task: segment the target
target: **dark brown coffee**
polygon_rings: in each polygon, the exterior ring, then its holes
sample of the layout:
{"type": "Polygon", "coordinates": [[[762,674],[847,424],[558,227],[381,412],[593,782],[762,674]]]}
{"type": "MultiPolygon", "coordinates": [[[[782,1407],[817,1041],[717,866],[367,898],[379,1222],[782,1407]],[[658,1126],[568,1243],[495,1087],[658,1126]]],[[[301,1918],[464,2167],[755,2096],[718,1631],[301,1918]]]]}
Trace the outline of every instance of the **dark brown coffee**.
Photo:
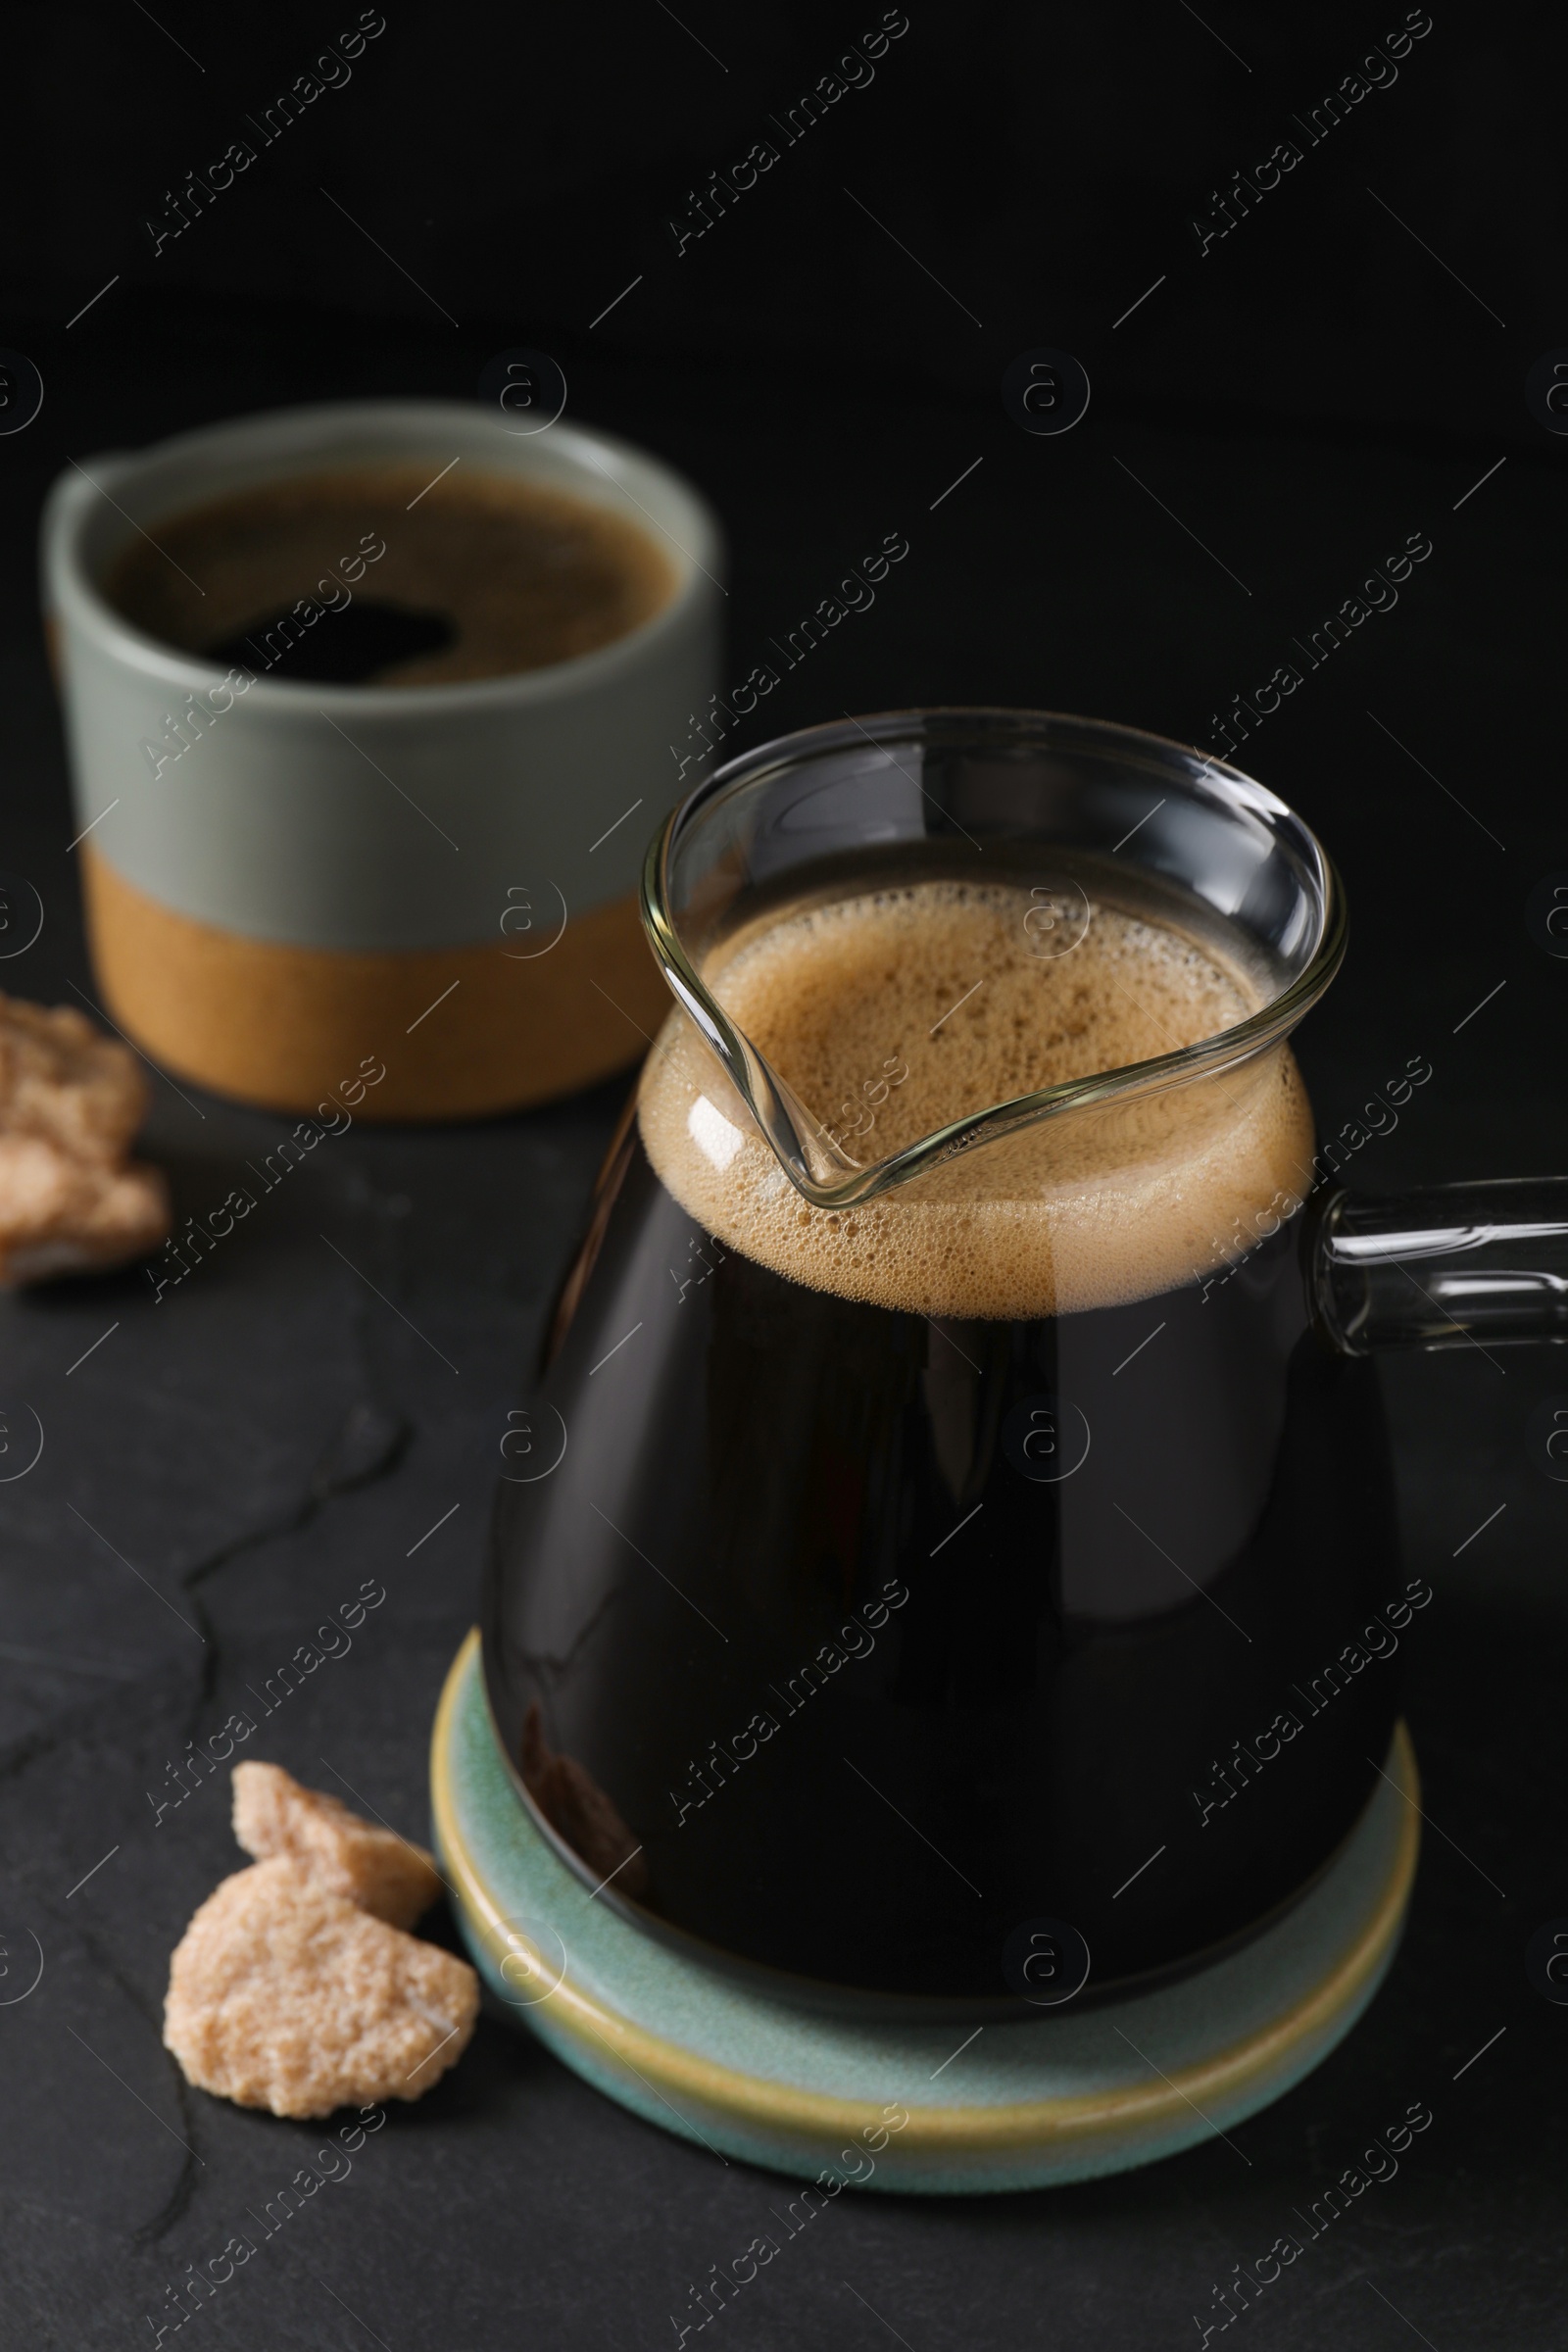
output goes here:
{"type": "Polygon", "coordinates": [[[168,516],[117,557],[102,586],[111,605],[142,630],[185,652],[299,681],[417,686],[494,677],[545,667],[610,645],[653,617],[673,596],[677,576],[666,555],[643,527],[584,498],[505,474],[456,468],[433,484],[424,463],[341,469],[276,481],[168,516]]]}
{"type": "MultiPolygon", "coordinates": [[[[909,1184],[843,1212],[810,1207],[789,1181],[684,1012],[658,1039],[558,1313],[552,1356],[497,1511],[484,1616],[490,1706],[526,1797],[596,1903],[829,2004],[910,1996],[979,2014],[1035,1998],[1024,1957],[1064,1928],[1090,1957],[1089,1996],[1177,1971],[1251,1933],[1309,1884],[1354,1825],[1388,1748],[1398,1699],[1374,1615],[1399,1589],[1397,1540],[1371,1362],[1333,1355],[1308,1328],[1295,1224],[1278,1212],[1310,1184],[1311,1113],[1288,1050],[1196,1086],[1041,1127],[1034,1160],[961,1159],[951,1193],[909,1184]]],[[[1038,959],[1027,890],[965,861],[950,876],[866,864],[858,889],[765,911],[703,964],[705,982],[804,1105],[863,1163],[994,1102],[1155,1056],[1238,1024],[1263,993],[1245,960],[1097,895],[1076,950],[1038,959]]]]}

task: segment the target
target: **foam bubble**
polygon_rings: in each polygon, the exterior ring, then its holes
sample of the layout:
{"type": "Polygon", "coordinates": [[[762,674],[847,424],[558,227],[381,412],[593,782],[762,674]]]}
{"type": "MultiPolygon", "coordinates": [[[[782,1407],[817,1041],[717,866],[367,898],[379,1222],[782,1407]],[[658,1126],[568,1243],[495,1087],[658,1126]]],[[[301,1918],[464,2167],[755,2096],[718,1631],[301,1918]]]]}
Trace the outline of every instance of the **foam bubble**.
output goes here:
{"type": "MultiPolygon", "coordinates": [[[[1283,1046],[1241,1069],[1128,1103],[1058,1115],[850,1211],[814,1210],[795,1191],[686,1014],[676,1009],[663,1026],[644,1073],[641,1134],[657,1173],[689,1213],[731,1248],[808,1287],[911,1312],[959,1317],[1032,1317],[1130,1300],[1170,1289],[1239,1252],[1304,1192],[1312,1147],[1311,1116],[1293,1057],[1283,1046]]],[[[1081,943],[1067,955],[1037,955],[1030,893],[1011,884],[921,881],[795,910],[718,954],[704,978],[734,1020],[852,1159],[869,1165],[952,1121],[1043,1088],[1155,1057],[1234,1026],[1264,1001],[1253,979],[1177,932],[1097,901],[1081,943]]]]}

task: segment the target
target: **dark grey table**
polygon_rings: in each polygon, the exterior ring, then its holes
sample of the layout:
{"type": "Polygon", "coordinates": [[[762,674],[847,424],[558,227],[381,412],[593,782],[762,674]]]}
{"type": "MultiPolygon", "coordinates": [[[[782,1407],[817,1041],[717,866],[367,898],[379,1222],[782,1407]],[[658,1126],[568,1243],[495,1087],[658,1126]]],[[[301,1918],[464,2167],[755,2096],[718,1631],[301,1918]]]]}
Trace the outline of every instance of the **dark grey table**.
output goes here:
{"type": "MultiPolygon", "coordinates": [[[[325,1146],[162,1304],[141,1271],[0,1300],[0,1389],[14,1463],[40,1416],[42,1458],[0,1490],[0,2342],[78,2348],[153,2343],[169,2287],[247,2226],[323,2136],[189,2092],[159,2041],[168,1956],[193,1907],[236,1861],[221,1776],[156,1820],[171,1767],[368,1579],[387,1592],[352,1643],[274,1712],[254,1748],[421,1835],[427,1729],[444,1671],[471,1617],[498,1446],[624,1085],[520,1118],[439,1132],[354,1130],[325,1146]]],[[[1014,703],[1102,712],[1192,740],[1414,530],[1435,548],[1399,599],[1308,678],[1242,755],[1322,830],[1347,871],[1355,920],[1348,967],[1298,1042],[1322,1124],[1335,1129],[1414,1054],[1435,1076],[1355,1173],[1376,1188],[1562,1165],[1561,1047],[1567,970],[1529,937],[1525,899],[1567,855],[1556,718],[1565,488],[1544,436],[1465,500],[1497,452],[1480,440],[1155,422],[1109,407],[1056,442],[1017,432],[997,402],[777,372],[576,369],[573,408],[685,465],[726,515],[736,550],[729,669],[738,676],[885,531],[908,535],[909,560],[772,698],[772,726],[920,701],[1014,703]]],[[[1409,1568],[1438,1589],[1403,1659],[1430,1821],[1410,1930],[1389,1983],[1348,2043],[1270,2112],[1176,2162],[1072,2190],[961,2203],[843,2196],[748,2286],[721,2326],[746,2346],[1182,2345],[1236,2264],[1250,2263],[1414,2100],[1434,2124],[1247,2316],[1258,2344],[1531,2348],[1561,2343],[1564,2012],[1530,1990],[1522,1959],[1530,1933],[1568,1908],[1564,1854],[1568,1494],[1529,1458],[1526,1424],[1568,1376],[1557,1352],[1458,1350],[1387,1368],[1409,1568]]],[[[590,2092],[525,2037],[487,2017],[457,2073],[389,2122],[201,2311],[180,2342],[246,2347],[669,2346],[692,2285],[765,2229],[781,2183],[653,2132],[590,2092]]],[[[81,952],[62,747],[31,606],[27,544],[43,484],[62,460],[247,406],[363,389],[466,392],[472,375],[432,333],[240,326],[229,308],[141,308],[117,322],[112,382],[82,376],[3,455],[6,809],[0,862],[42,892],[45,930],[0,984],[50,1003],[93,987],[81,952]]],[[[199,1215],[283,1125],[157,1079],[147,1143],[199,1215]]]]}

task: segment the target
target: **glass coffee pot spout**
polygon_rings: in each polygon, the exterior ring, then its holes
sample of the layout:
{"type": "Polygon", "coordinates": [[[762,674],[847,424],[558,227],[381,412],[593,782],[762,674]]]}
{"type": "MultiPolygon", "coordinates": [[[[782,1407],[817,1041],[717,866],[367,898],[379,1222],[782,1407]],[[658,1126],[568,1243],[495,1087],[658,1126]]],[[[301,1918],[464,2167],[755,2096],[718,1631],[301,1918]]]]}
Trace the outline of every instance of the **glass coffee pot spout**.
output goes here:
{"type": "MultiPolygon", "coordinates": [[[[816,728],[739,761],[673,812],[648,853],[643,885],[644,927],[673,993],[722,1073],[708,1108],[764,1144],[804,1203],[839,1213],[892,1195],[947,1203],[1061,1195],[1067,1216],[1087,1158],[1103,1171],[1168,1142],[1227,1128],[1241,1100],[1267,1085],[1272,1057],[1339,970],[1347,941],[1343,889],[1330,859],[1298,817],[1263,788],[1201,755],[1098,722],[1019,712],[928,710],[816,728]],[[891,1081],[877,1068],[852,1103],[809,1104],[736,1018],[721,976],[730,949],[785,896],[833,892],[874,842],[906,876],[970,852],[1028,893],[1027,953],[1042,962],[1071,955],[1084,943],[1097,889],[1224,944],[1250,965],[1257,1003],[1221,1033],[968,1110],[881,1152],[874,1113],[891,1081]]],[[[1350,1355],[1386,1347],[1568,1339],[1568,1179],[1498,1180],[1376,1201],[1325,1186],[1332,1145],[1259,1212],[1242,1220],[1256,1236],[1315,1201],[1303,1231],[1303,1276],[1318,1336],[1350,1355]]]]}
{"type": "Polygon", "coordinates": [[[1066,1158],[1064,1130],[1095,1118],[1098,1154],[1118,1114],[1172,1088],[1203,1088],[1277,1049],[1334,977],[1346,949],[1342,892],[1326,855],[1295,813],[1263,788],[1195,752],[1102,722],[992,710],[901,713],[810,729],[733,764],[674,810],[648,852],[641,898],[646,933],[673,993],[792,1185],[815,1208],[845,1209],[945,1174],[941,1197],[1007,1198],[1025,1167],[1047,1188],[1066,1158]],[[853,888],[872,858],[889,890],[938,872],[960,880],[966,863],[1021,893],[1023,951],[1039,965],[1072,955],[1084,944],[1098,893],[1223,943],[1246,963],[1253,1002],[1223,1033],[972,1108],[882,1154],[801,1099],[795,1085],[738,1021],[713,971],[775,907],[853,888]]]}

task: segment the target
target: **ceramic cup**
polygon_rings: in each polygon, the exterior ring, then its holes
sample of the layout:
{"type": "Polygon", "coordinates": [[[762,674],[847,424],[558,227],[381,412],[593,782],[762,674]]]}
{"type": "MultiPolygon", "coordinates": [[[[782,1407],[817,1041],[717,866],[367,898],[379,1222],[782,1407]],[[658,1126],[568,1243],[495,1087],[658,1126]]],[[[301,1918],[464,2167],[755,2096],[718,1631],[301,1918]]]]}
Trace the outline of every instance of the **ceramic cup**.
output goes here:
{"type": "Polygon", "coordinates": [[[386,1064],[373,1105],[379,1118],[454,1118],[522,1107],[631,1063],[668,1005],[663,983],[641,938],[633,897],[645,843],[677,793],[676,746],[716,686],[722,540],[713,514],[693,487],[657,459],[610,436],[563,422],[523,437],[478,404],[374,401],[298,409],[207,426],[137,453],[90,457],[55,483],[43,518],[44,602],[68,729],[90,949],[105,1009],[153,1058],[220,1093],[277,1108],[306,1109],[368,1058],[386,1064]],[[365,465],[427,463],[432,478],[454,462],[541,483],[608,508],[651,532],[675,568],[675,593],[648,622],[597,651],[540,669],[471,682],[406,687],[326,685],[241,671],[157,642],[109,606],[100,585],[126,541],[184,510],[270,481],[365,465]]]}

